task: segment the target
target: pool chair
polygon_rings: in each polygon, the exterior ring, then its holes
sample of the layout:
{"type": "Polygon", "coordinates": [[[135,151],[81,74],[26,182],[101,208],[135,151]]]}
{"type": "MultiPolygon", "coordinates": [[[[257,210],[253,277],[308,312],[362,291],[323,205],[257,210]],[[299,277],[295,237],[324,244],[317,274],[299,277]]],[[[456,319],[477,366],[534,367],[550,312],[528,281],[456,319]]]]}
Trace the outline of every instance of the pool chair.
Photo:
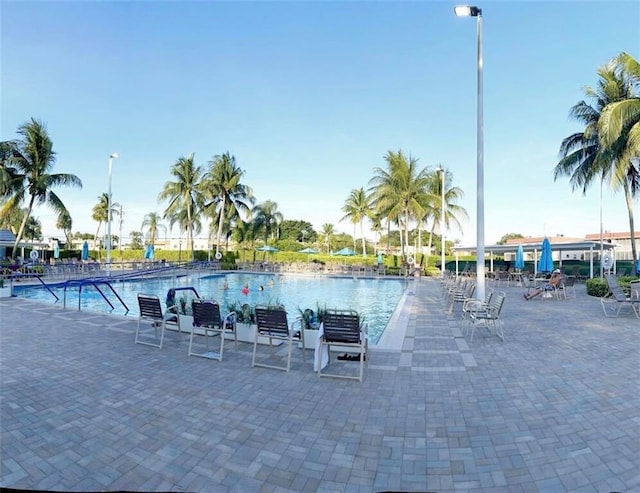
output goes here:
{"type": "Polygon", "coordinates": [[[135,338],[135,344],[142,344],[162,349],[165,328],[167,324],[177,326],[180,333],[181,333],[178,321],[177,307],[172,307],[163,315],[160,299],[156,295],[138,294],[137,297],[140,314],[138,320],[135,338]],[[154,330],[155,340],[143,340],[140,338],[141,334],[140,327],[143,322],[150,322],[151,326],[154,330]],[[158,340],[158,329],[160,326],[160,337],[158,340]]]}
{"type": "Polygon", "coordinates": [[[223,356],[225,338],[228,336],[234,340],[234,346],[237,350],[237,336],[235,328],[235,313],[229,313],[224,318],[221,316],[220,307],[216,301],[200,300],[196,300],[192,303],[193,311],[193,320],[190,337],[188,356],[194,356],[221,361],[223,356]],[[219,351],[209,351],[209,338],[216,336],[220,337],[220,342],[219,351]],[[204,337],[204,350],[200,352],[194,349],[194,340],[196,340],[196,345],[202,349],[202,344],[198,343],[196,338],[201,338],[204,337]]]}
{"type": "Polygon", "coordinates": [[[618,282],[616,276],[609,274],[605,274],[605,279],[608,285],[611,294],[611,298],[600,298],[601,304],[606,317],[617,317],[620,313],[623,307],[630,307],[638,318],[640,318],[640,298],[635,298],[635,289],[632,291],[631,296],[627,296],[618,282]]]}
{"type": "Polygon", "coordinates": [[[304,332],[302,329],[302,322],[299,318],[290,325],[288,324],[287,313],[283,306],[267,305],[255,305],[256,330],[254,340],[252,363],[252,367],[263,367],[281,370],[289,372],[291,361],[291,355],[294,341],[302,343],[302,349],[303,359],[306,359],[304,347],[304,332]],[[265,363],[278,357],[274,352],[274,341],[280,341],[284,344],[287,351],[286,360],[286,366],[281,366],[265,363]],[[269,359],[261,358],[261,362],[256,361],[257,357],[258,341],[259,337],[268,338],[269,344],[269,359]]]}
{"type": "Polygon", "coordinates": [[[324,314],[320,337],[318,343],[318,351],[325,354],[328,365],[319,364],[317,367],[318,377],[328,377],[350,379],[354,379],[362,382],[365,361],[368,365],[367,325],[362,325],[358,313],[352,310],[345,310],[327,309],[324,314]],[[350,353],[356,353],[355,356],[346,358],[350,360],[359,361],[359,370],[357,376],[341,373],[333,373],[323,372],[324,368],[331,365],[330,355],[332,346],[336,346],[350,353]]]}

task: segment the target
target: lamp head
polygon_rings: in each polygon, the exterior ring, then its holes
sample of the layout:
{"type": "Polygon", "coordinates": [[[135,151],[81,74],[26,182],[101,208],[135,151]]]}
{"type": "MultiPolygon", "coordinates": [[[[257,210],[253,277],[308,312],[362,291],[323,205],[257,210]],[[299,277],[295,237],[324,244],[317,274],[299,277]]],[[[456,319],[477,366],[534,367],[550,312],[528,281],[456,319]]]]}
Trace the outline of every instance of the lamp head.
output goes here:
{"type": "Polygon", "coordinates": [[[119,154],[117,153],[112,153],[109,157],[111,158],[109,159],[114,159],[119,157],[119,154]]]}
{"type": "Polygon", "coordinates": [[[475,6],[454,6],[454,12],[456,16],[469,16],[476,17],[482,15],[482,10],[475,6]]]}

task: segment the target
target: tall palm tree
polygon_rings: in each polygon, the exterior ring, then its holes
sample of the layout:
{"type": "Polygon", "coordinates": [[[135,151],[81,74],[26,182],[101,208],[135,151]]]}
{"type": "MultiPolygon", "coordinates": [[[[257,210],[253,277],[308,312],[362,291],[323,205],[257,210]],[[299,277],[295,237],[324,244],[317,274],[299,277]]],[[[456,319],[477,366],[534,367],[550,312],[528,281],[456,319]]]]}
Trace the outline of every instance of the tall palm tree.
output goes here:
{"type": "Polygon", "coordinates": [[[146,235],[148,243],[153,246],[155,245],[155,242],[158,236],[158,231],[161,230],[166,234],[167,228],[161,223],[162,217],[158,212],[150,212],[144,216],[143,222],[141,227],[143,231],[146,230],[146,235]]]}
{"type": "MultiPolygon", "coordinates": [[[[444,203],[445,215],[444,219],[445,225],[445,229],[451,229],[452,224],[458,231],[462,231],[462,226],[459,218],[468,219],[468,214],[465,208],[455,203],[464,197],[464,192],[458,187],[452,186],[453,176],[450,171],[445,170],[445,186],[444,203]]],[[[429,242],[428,247],[431,252],[432,240],[436,227],[440,227],[442,216],[443,205],[442,200],[442,179],[439,171],[434,171],[429,182],[428,191],[432,198],[432,202],[427,209],[427,213],[423,219],[426,223],[431,218],[432,224],[429,233],[429,242]]],[[[444,231],[440,231],[441,236],[444,231]]]]}
{"type": "Polygon", "coordinates": [[[408,243],[410,222],[421,219],[424,215],[431,198],[427,188],[430,180],[428,168],[418,169],[417,159],[405,155],[400,149],[397,153],[389,150],[384,159],[387,163],[387,169],[379,168],[374,168],[374,176],[369,182],[372,195],[372,202],[376,212],[381,214],[390,221],[394,221],[404,229],[404,240],[401,233],[401,247],[402,255],[405,256],[405,248],[408,243]]]}
{"type": "Polygon", "coordinates": [[[195,165],[193,153],[186,157],[180,157],[171,167],[170,172],[175,181],[167,181],[164,185],[163,189],[158,196],[159,201],[169,201],[163,217],[170,220],[170,228],[177,222],[181,229],[185,231],[187,236],[187,248],[191,253],[191,260],[194,260],[193,237],[195,229],[199,232],[201,227],[198,215],[202,208],[204,201],[200,183],[202,175],[202,168],[195,165]]]}
{"type": "Polygon", "coordinates": [[[320,235],[322,239],[323,244],[327,246],[327,253],[330,253],[331,249],[331,241],[335,233],[335,226],[329,223],[324,223],[321,227],[320,235]]]}
{"type": "Polygon", "coordinates": [[[371,217],[373,214],[370,197],[365,193],[364,188],[362,188],[352,190],[343,207],[342,210],[345,214],[339,221],[348,220],[355,225],[358,224],[360,227],[360,234],[362,245],[362,253],[363,257],[366,257],[366,246],[364,234],[364,220],[371,217]]]}
{"type": "Polygon", "coordinates": [[[15,239],[13,250],[15,252],[23,235],[26,224],[33,210],[34,205],[47,205],[52,208],[58,217],[67,210],[60,198],[52,189],[58,186],[70,186],[82,188],[82,182],[76,175],[64,173],[50,173],[55,164],[55,153],[53,149],[53,144],[48,134],[45,124],[32,118],[29,122],[24,123],[18,128],[17,133],[22,138],[12,141],[6,141],[0,144],[3,163],[1,186],[3,196],[9,197],[0,210],[0,214],[27,201],[27,210],[15,239]],[[9,182],[4,180],[10,176],[9,182]]]}
{"type": "Polygon", "coordinates": [[[209,163],[209,168],[203,180],[201,188],[206,201],[204,208],[210,217],[217,217],[218,223],[218,228],[216,236],[216,256],[218,253],[225,219],[244,214],[248,216],[254,202],[253,193],[250,187],[241,183],[244,171],[237,166],[235,158],[228,153],[217,155],[209,163]]]}
{"type": "Polygon", "coordinates": [[[613,149],[615,161],[611,175],[611,186],[615,189],[623,188],[629,217],[631,242],[634,263],[638,262],[638,255],[635,237],[633,210],[633,199],[637,196],[640,186],[640,64],[631,56],[624,52],[612,60],[619,78],[623,80],[625,84],[630,90],[630,96],[622,100],[609,103],[602,111],[598,123],[598,129],[601,147],[613,149]]]}
{"type": "Polygon", "coordinates": [[[277,237],[279,224],[283,221],[284,217],[278,210],[278,203],[268,200],[255,206],[252,210],[253,223],[256,231],[263,232],[265,245],[270,237],[277,237]]]}
{"type": "Polygon", "coordinates": [[[593,105],[581,100],[570,109],[570,116],[584,125],[584,130],[571,135],[563,140],[559,152],[560,160],[554,169],[554,180],[567,175],[573,191],[581,187],[583,195],[595,180],[607,181],[612,189],[623,189],[628,210],[634,262],[638,259],[635,240],[633,209],[633,196],[637,193],[640,183],[640,172],[637,162],[636,132],[635,125],[621,124],[617,139],[615,130],[616,126],[613,121],[618,114],[620,121],[623,114],[629,115],[633,112],[613,111],[612,109],[630,106],[625,101],[637,98],[637,79],[632,73],[627,73],[625,64],[615,58],[598,70],[598,84],[596,88],[585,87],[585,95],[593,100],[593,105]],[[604,129],[605,133],[601,138],[600,129],[604,129]],[[601,122],[603,114],[606,118],[601,122]]]}

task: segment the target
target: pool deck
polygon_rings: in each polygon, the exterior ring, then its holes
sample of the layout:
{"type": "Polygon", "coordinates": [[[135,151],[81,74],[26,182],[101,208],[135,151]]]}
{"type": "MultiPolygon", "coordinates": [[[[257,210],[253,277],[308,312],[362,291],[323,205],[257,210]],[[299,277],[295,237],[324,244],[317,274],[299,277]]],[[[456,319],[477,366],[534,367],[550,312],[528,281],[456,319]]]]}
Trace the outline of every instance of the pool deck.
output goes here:
{"type": "Polygon", "coordinates": [[[299,349],[294,350],[291,373],[251,367],[251,345],[225,349],[223,362],[187,357],[188,337],[167,333],[163,350],[133,344],[136,319],[74,310],[17,298],[0,299],[0,487],[70,491],[108,491],[369,492],[378,491],[579,492],[640,491],[640,320],[628,309],[618,318],[605,318],[598,299],[586,296],[584,284],[576,286],[577,297],[569,300],[522,300],[523,287],[496,287],[508,293],[503,313],[506,341],[478,330],[472,343],[462,335],[455,316],[445,313],[438,281],[423,278],[411,284],[398,323],[407,329],[394,335],[396,349],[372,348],[364,382],[318,378],[312,370],[311,351],[304,363],[299,349]]]}

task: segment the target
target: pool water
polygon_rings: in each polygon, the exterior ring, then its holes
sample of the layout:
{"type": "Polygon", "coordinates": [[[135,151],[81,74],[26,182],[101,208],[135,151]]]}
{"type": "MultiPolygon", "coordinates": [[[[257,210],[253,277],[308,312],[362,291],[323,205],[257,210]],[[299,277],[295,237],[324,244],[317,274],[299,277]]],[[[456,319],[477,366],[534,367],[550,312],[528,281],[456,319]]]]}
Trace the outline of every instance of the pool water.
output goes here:
{"type": "MultiPolygon", "coordinates": [[[[83,310],[105,311],[117,314],[138,316],[137,293],[156,294],[164,302],[168,289],[191,286],[196,289],[201,298],[217,300],[224,314],[229,304],[280,304],[286,307],[291,322],[303,309],[310,308],[315,312],[318,308],[355,309],[368,325],[371,343],[377,343],[406,288],[406,281],[398,279],[377,279],[285,276],[270,274],[229,273],[201,277],[193,276],[147,279],[140,281],[113,281],[112,286],[128,307],[128,313],[106,286],[99,286],[114,306],[113,311],[94,287],[85,285],[82,289],[81,306],[83,310]],[[246,283],[249,289],[246,295],[242,290],[246,283]]],[[[41,286],[14,286],[15,296],[44,301],[55,301],[54,297],[41,286]]],[[[78,287],[66,288],[66,307],[74,309],[78,307],[78,287]]],[[[62,287],[51,288],[60,298],[59,304],[63,303],[64,292],[62,287]]],[[[178,302],[182,296],[191,297],[190,291],[178,291],[176,297],[178,302]]]]}

